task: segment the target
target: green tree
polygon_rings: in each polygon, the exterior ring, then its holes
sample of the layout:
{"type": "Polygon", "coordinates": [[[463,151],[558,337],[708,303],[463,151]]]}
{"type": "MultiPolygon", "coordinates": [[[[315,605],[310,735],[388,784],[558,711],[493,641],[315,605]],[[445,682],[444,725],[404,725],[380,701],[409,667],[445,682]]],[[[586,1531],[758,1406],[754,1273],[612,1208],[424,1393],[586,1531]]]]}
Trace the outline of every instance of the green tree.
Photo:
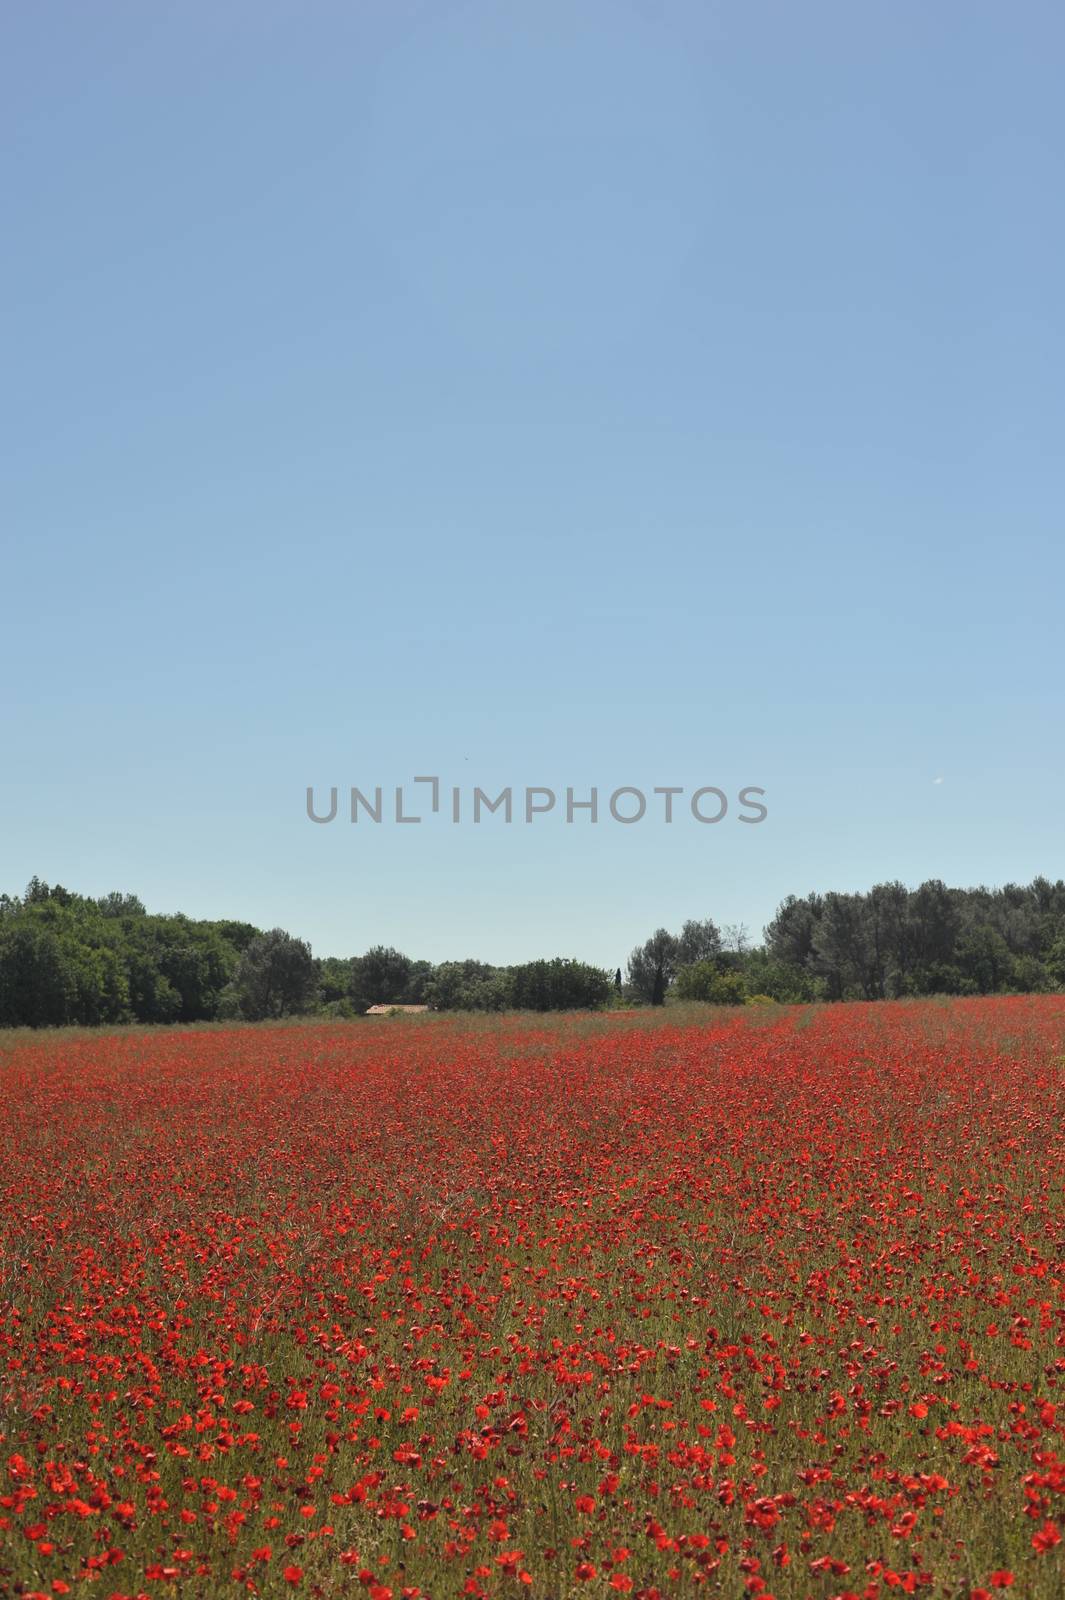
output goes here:
{"type": "Polygon", "coordinates": [[[722,971],[713,960],[703,960],[678,969],[672,993],[679,999],[722,1005],[742,1005],[748,993],[742,973],[736,970],[722,971]]]}
{"type": "Polygon", "coordinates": [[[410,957],[391,947],[376,946],[350,961],[350,997],[356,1009],[362,1012],[377,1004],[421,1003],[408,1000],[408,990],[414,965],[410,957]]]}
{"type": "Polygon", "coordinates": [[[146,916],[145,904],[135,895],[113,891],[99,899],[96,903],[102,915],[106,917],[146,916]]]}
{"type": "Polygon", "coordinates": [[[633,951],[628,962],[629,983],[640,999],[653,1005],[662,1005],[677,968],[678,956],[678,939],[664,928],[659,928],[644,944],[633,951]]]}
{"type": "Polygon", "coordinates": [[[0,1022],[6,1026],[56,1026],[78,1019],[76,1013],[77,986],[72,964],[64,952],[57,932],[27,919],[5,923],[0,941],[0,1022]]]}
{"type": "Polygon", "coordinates": [[[611,981],[606,971],[572,959],[555,958],[550,960],[537,960],[511,967],[508,971],[511,1004],[514,1008],[539,1011],[599,1009],[607,1003],[611,993],[611,981]]]}
{"type": "Polygon", "coordinates": [[[317,980],[319,997],[322,1003],[330,1006],[349,1001],[351,984],[351,960],[335,957],[327,957],[317,960],[317,980]]]}
{"type": "Polygon", "coordinates": [[[676,942],[676,964],[678,968],[706,961],[716,961],[721,954],[723,946],[721,932],[711,918],[700,920],[691,919],[686,921],[676,942]]]}
{"type": "Polygon", "coordinates": [[[1050,945],[1046,965],[1049,978],[1052,984],[1058,988],[1065,988],[1065,930],[1050,945]]]}
{"type": "Polygon", "coordinates": [[[813,1001],[822,997],[822,986],[820,980],[807,970],[773,959],[767,949],[756,947],[746,953],[743,959],[742,970],[745,984],[750,994],[767,996],[781,1003],[800,1003],[813,1001]]]}
{"type": "Polygon", "coordinates": [[[444,1011],[466,1010],[477,1011],[499,1011],[507,1009],[510,1002],[510,993],[507,975],[502,970],[476,960],[442,962],[433,968],[424,988],[425,1000],[433,1010],[444,1011]]]}
{"type": "Polygon", "coordinates": [[[126,968],[119,953],[109,946],[80,944],[67,947],[67,958],[73,978],[74,992],[72,1011],[78,1021],[89,1025],[112,1024],[128,1021],[130,1017],[130,998],[126,968]]]}
{"type": "Polygon", "coordinates": [[[982,925],[971,929],[960,939],[957,950],[957,965],[964,978],[970,979],[977,993],[993,993],[1009,987],[1014,971],[1013,959],[1004,938],[993,927],[982,925]]]}
{"type": "Polygon", "coordinates": [[[306,1012],[314,1005],[316,969],[309,945],[280,929],[273,929],[251,942],[240,958],[234,977],[234,985],[242,1015],[250,1020],[259,1020],[306,1012]]]}

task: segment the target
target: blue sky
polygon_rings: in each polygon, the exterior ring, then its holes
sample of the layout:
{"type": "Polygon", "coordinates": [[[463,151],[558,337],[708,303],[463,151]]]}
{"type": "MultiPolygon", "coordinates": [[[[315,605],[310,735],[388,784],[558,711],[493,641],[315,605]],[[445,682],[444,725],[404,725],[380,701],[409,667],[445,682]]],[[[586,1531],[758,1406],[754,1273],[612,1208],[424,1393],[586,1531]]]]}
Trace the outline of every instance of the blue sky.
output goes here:
{"type": "Polygon", "coordinates": [[[1062,328],[1065,21],[1051,4],[450,4],[100,4],[16,8],[7,19],[2,77],[4,390],[1,886],[17,892],[33,872],[89,893],[130,888],[153,908],[242,917],[305,934],[320,954],[354,952],[380,940],[425,957],[573,954],[614,966],[653,927],[703,915],[760,929],[785,893],[939,876],[963,884],[1062,874],[1062,328]],[[305,787],[397,785],[426,772],[463,786],[764,786],[765,824],[453,826],[313,826],[304,815],[305,787]]]}

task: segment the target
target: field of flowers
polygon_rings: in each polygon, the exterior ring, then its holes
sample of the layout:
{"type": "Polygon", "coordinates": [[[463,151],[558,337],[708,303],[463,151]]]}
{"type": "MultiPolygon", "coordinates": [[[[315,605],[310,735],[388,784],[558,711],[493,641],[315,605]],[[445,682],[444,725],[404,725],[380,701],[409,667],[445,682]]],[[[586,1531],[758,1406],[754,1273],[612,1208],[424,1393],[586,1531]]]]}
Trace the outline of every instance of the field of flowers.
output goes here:
{"type": "Polygon", "coordinates": [[[794,1600],[911,1595],[1059,1600],[1065,1590],[1065,1211],[1065,998],[1013,999],[522,1020],[384,1019],[356,1024],[10,1037],[0,1049],[0,1595],[185,1596],[234,1594],[391,1597],[729,1595],[794,1600]]]}

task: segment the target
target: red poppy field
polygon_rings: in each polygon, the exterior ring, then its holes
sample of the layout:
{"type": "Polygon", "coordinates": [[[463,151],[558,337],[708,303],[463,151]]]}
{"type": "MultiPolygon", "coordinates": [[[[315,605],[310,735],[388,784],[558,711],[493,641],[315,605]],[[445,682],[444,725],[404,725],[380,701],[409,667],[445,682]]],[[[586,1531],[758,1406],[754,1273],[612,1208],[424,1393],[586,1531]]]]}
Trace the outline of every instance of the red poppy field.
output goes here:
{"type": "Polygon", "coordinates": [[[1008,999],[478,1022],[443,1019],[11,1038],[0,1052],[0,1594],[422,1596],[725,1595],[783,1599],[912,1595],[1058,1600],[1065,1589],[1065,1317],[1063,1243],[1065,997],[1008,999]]]}

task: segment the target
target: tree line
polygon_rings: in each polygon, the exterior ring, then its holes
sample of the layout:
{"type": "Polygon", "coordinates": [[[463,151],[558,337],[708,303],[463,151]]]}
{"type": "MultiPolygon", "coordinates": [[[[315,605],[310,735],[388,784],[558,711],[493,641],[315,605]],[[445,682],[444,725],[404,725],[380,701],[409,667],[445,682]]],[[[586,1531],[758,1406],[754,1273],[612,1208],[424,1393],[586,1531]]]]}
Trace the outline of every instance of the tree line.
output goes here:
{"type": "Polygon", "coordinates": [[[95,900],[34,877],[22,896],[0,895],[0,1027],[255,1020],[307,1014],[341,1017],[361,1015],[373,1004],[425,1005],[435,1009],[526,1010],[596,1009],[605,1005],[615,990],[608,972],[578,961],[558,958],[499,968],[472,960],[434,965],[379,946],[358,957],[314,959],[308,943],[280,929],[263,931],[246,922],[150,914],[136,895],[113,893],[95,900]]]}
{"type": "Polygon", "coordinates": [[[485,1011],[597,1009],[610,1005],[659,1005],[678,999],[730,1004],[1028,992],[1065,988],[1065,883],[1039,878],[1024,887],[954,889],[935,879],[912,891],[900,883],[880,884],[865,893],[788,896],[756,946],[742,926],[719,929],[711,918],[687,921],[677,934],[661,927],[631,953],[624,974],[562,957],[500,967],[473,959],[432,964],[379,945],[353,958],[314,958],[308,943],[280,929],[263,931],[246,922],[150,914],[136,895],[113,893],[95,900],[34,878],[22,896],[0,895],[0,1026],[190,1022],[270,1018],[307,1014],[353,1018],[374,1005],[419,1005],[435,1010],[485,1011]]]}
{"type": "Polygon", "coordinates": [[[1030,884],[958,889],[933,879],[912,890],[898,882],[879,884],[866,892],[789,895],[764,931],[762,944],[752,945],[743,926],[718,930],[712,921],[686,923],[678,935],[661,928],[631,954],[628,968],[630,989],[647,1004],[662,1004],[666,997],[734,1004],[763,998],[783,1002],[862,1000],[940,995],[977,995],[1008,992],[1044,992],[1065,988],[1065,882],[1038,877],[1030,884]]]}
{"type": "Polygon", "coordinates": [[[1054,990],[1065,986],[1065,882],[1038,877],[1029,884],[957,889],[933,879],[912,890],[897,882],[876,885],[866,893],[826,893],[786,899],[765,931],[765,951],[775,964],[804,976],[826,1000],[857,998],[870,1000],[932,993],[960,995],[1054,990]]]}

